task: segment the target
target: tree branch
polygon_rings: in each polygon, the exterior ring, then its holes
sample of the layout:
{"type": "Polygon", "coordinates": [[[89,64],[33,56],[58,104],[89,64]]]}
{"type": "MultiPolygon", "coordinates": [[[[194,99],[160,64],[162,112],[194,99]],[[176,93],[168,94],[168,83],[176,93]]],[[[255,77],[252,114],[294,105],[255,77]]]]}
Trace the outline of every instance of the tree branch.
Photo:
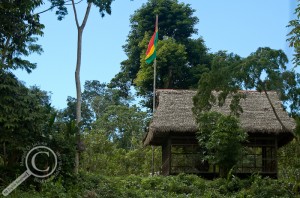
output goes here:
{"type": "MultiPolygon", "coordinates": [[[[46,12],[58,6],[59,5],[56,5],[52,6],[49,8],[40,12],[33,14],[34,15],[38,15],[46,12]]],[[[71,2],[71,0],[67,0],[69,1],[66,1],[64,5],[73,5],[71,4],[67,4],[67,2],[71,2]]],[[[81,0],[79,1],[73,4],[75,4],[75,5],[80,3],[84,0],[81,0]]]]}
{"type": "Polygon", "coordinates": [[[57,6],[55,5],[56,6],[51,6],[51,7],[47,9],[37,13],[33,14],[34,15],[38,15],[46,12],[54,8],[55,7],[57,6]]]}
{"type": "Polygon", "coordinates": [[[72,4],[75,18],[77,28],[80,29],[79,23],[78,20],[77,13],[75,5],[74,0],[72,0],[72,4]]]}
{"type": "Polygon", "coordinates": [[[266,85],[266,83],[261,81],[259,76],[255,75],[255,77],[258,79],[257,86],[256,86],[257,88],[260,83],[261,87],[265,94],[269,103],[276,118],[280,124],[283,130],[287,130],[287,129],[283,123],[282,122],[278,115],[274,106],[273,105],[272,101],[271,101],[267,92],[266,85]]]}
{"type": "MultiPolygon", "coordinates": [[[[82,2],[84,0],[81,0],[77,2],[74,4],[76,5],[82,2]]],[[[72,3],[70,4],[63,4],[66,5],[72,5],[72,3]]],[[[71,0],[67,1],[65,2],[70,2],[71,0]]]]}
{"type": "Polygon", "coordinates": [[[84,19],[80,28],[83,30],[86,24],[88,18],[92,3],[90,1],[88,4],[84,18],[84,19]]]}
{"type": "Polygon", "coordinates": [[[268,100],[269,104],[270,104],[276,118],[280,124],[283,130],[287,130],[287,129],[283,123],[282,122],[277,113],[275,108],[272,103],[272,101],[271,101],[267,92],[265,88],[263,90],[268,100]]]}

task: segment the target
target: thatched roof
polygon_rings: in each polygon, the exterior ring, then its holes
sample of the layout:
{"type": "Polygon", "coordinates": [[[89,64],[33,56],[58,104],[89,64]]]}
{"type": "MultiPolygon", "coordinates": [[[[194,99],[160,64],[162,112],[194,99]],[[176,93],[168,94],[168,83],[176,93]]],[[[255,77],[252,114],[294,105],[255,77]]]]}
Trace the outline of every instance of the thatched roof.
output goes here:
{"type": "MultiPolygon", "coordinates": [[[[176,133],[180,134],[187,133],[195,133],[197,130],[197,126],[193,111],[192,113],[193,102],[192,98],[196,93],[196,91],[186,90],[157,90],[158,102],[158,106],[154,115],[147,134],[144,140],[144,145],[161,145],[166,136],[170,133],[176,133]]],[[[289,141],[293,136],[291,132],[295,127],[295,123],[293,119],[289,117],[286,111],[282,108],[282,104],[276,92],[268,92],[269,97],[280,119],[286,128],[284,130],[276,118],[274,113],[267,99],[265,94],[255,91],[242,91],[246,95],[246,99],[241,99],[240,104],[243,109],[243,112],[239,118],[242,128],[249,133],[282,134],[289,136],[289,141]]],[[[226,114],[230,113],[229,103],[230,105],[230,99],[228,98],[222,107],[214,106],[211,111],[217,111],[226,114]]]]}

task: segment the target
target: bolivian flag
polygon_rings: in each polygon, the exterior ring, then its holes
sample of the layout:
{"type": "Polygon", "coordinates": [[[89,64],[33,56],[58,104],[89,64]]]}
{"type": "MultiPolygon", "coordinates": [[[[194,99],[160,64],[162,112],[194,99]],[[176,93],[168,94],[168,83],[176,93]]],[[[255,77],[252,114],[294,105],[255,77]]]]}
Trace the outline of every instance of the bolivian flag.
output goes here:
{"type": "Polygon", "coordinates": [[[148,47],[146,53],[145,61],[149,64],[153,62],[153,61],[156,57],[157,44],[158,40],[158,17],[156,17],[156,20],[155,31],[151,38],[150,43],[149,41],[148,47]]]}

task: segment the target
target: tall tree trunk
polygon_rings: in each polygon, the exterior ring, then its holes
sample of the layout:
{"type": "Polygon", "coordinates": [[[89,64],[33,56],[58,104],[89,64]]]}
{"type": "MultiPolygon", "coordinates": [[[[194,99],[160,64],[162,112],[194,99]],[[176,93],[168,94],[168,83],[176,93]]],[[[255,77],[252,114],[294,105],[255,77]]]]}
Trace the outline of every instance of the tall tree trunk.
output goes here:
{"type": "Polygon", "coordinates": [[[77,54],[77,60],[75,73],[76,91],[77,95],[76,110],[76,124],[77,132],[76,137],[77,145],[75,159],[75,170],[74,170],[77,175],[79,168],[80,149],[79,146],[81,141],[80,132],[81,126],[80,128],[81,114],[81,89],[80,74],[81,58],[82,40],[82,33],[81,29],[78,29],[77,54]]]}
{"type": "Polygon", "coordinates": [[[7,164],[7,156],[6,147],[6,143],[4,140],[3,145],[3,156],[4,166],[8,165],[7,164]]]}
{"type": "Polygon", "coordinates": [[[75,74],[76,90],[77,95],[76,112],[76,126],[77,130],[76,137],[77,144],[76,148],[75,161],[75,165],[74,170],[75,174],[78,174],[79,169],[79,165],[80,153],[82,151],[81,134],[81,128],[80,124],[81,120],[81,91],[80,74],[81,62],[82,42],[82,37],[83,31],[87,21],[91,7],[91,1],[87,6],[85,15],[83,21],[81,25],[79,25],[76,9],[75,5],[74,0],[72,0],[72,4],[75,18],[75,20],[78,32],[77,49],[77,58],[75,74]]]}

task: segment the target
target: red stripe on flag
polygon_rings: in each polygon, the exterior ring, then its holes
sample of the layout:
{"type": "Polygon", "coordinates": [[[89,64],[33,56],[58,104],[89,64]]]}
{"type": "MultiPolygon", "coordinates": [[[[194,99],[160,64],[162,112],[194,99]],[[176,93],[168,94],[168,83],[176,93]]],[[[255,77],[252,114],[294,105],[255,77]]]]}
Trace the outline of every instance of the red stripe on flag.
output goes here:
{"type": "Polygon", "coordinates": [[[146,55],[148,55],[151,50],[152,46],[154,46],[155,36],[156,38],[156,32],[154,32],[153,36],[152,36],[150,41],[148,45],[147,52],[146,50],[146,55]]]}

